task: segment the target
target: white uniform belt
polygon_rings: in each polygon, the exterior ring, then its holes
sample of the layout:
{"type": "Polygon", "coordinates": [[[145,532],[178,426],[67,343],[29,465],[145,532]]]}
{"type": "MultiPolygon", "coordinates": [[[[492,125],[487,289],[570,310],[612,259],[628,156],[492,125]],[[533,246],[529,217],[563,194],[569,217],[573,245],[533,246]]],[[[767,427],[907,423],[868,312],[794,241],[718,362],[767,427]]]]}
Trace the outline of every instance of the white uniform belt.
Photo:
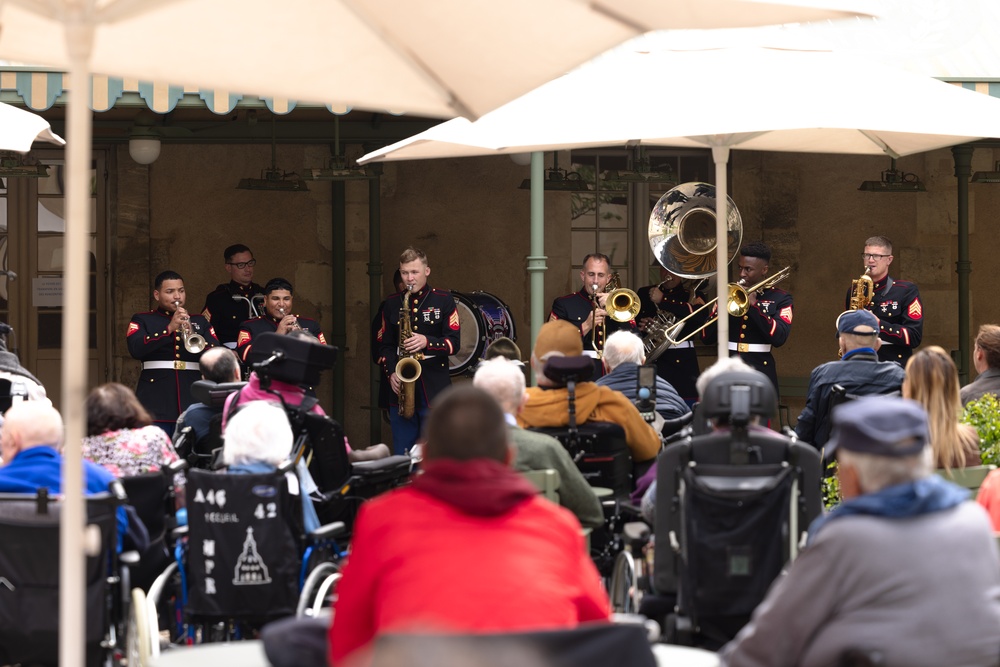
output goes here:
{"type": "Polygon", "coordinates": [[[143,370],[147,370],[168,369],[177,370],[200,371],[199,363],[179,360],[172,361],[155,361],[143,362],[142,366],[143,370]]]}
{"type": "Polygon", "coordinates": [[[593,350],[584,350],[583,353],[586,356],[597,359],[598,357],[598,352],[593,350]]]}
{"type": "Polygon", "coordinates": [[[675,344],[671,346],[667,349],[677,349],[692,348],[694,345],[693,341],[689,340],[688,341],[684,341],[680,343],[675,344]]]}
{"type": "Polygon", "coordinates": [[[732,351],[737,351],[742,353],[751,352],[765,353],[771,351],[772,346],[769,344],[764,344],[742,343],[728,342],[728,349],[732,351]]]}
{"type": "Polygon", "coordinates": [[[234,341],[229,341],[231,342],[227,342],[223,343],[224,346],[230,349],[235,350],[237,347],[237,343],[234,341]]]}

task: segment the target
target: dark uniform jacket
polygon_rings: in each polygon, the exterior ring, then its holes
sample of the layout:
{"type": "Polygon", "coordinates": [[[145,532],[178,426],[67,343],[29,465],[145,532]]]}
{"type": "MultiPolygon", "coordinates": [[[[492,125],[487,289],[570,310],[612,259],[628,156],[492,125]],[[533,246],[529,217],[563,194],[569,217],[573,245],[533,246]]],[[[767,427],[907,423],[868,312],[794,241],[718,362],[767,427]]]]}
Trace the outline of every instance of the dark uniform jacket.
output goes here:
{"type": "MultiPolygon", "coordinates": [[[[246,363],[254,338],[264,333],[273,333],[277,331],[280,320],[267,314],[248,320],[241,325],[237,341],[237,353],[241,361],[246,363]]],[[[313,334],[323,344],[328,344],[318,322],[312,319],[296,315],[299,326],[313,334]]]]}
{"type": "Polygon", "coordinates": [[[263,293],[263,288],[254,282],[245,287],[234,281],[225,284],[220,284],[207,297],[202,314],[212,325],[216,332],[218,339],[223,343],[236,343],[241,324],[254,316],[247,303],[242,300],[234,300],[234,295],[249,298],[263,293]]]}
{"type": "MultiPolygon", "coordinates": [[[[581,329],[583,348],[585,352],[590,351],[588,355],[596,358],[596,351],[603,350],[605,340],[599,327],[584,336],[582,332],[583,322],[587,320],[594,308],[593,303],[586,288],[581,288],[578,292],[556,298],[553,302],[548,320],[557,319],[566,320],[581,329]]],[[[631,320],[627,322],[619,322],[608,316],[605,320],[606,335],[622,330],[637,332],[636,320],[631,320]]],[[[603,368],[600,362],[595,361],[594,379],[603,375],[603,368]]]]}
{"type": "MultiPolygon", "coordinates": [[[[669,382],[683,399],[692,402],[698,399],[696,384],[700,369],[694,343],[700,337],[696,335],[678,347],[672,346],[662,353],[655,361],[658,376],[669,382]]],[[[665,292],[664,297],[660,304],[655,304],[649,296],[651,286],[640,288],[637,292],[640,298],[641,307],[637,319],[655,318],[658,312],[673,314],[678,322],[695,311],[700,306],[689,304],[690,294],[683,285],[679,285],[665,292]]],[[[678,337],[683,337],[702,325],[707,318],[709,309],[706,308],[697,316],[687,322],[678,337]]],[[[695,294],[705,300],[705,294],[700,291],[695,294]]]]}
{"type": "MultiPolygon", "coordinates": [[[[427,336],[428,346],[423,350],[424,358],[421,362],[421,375],[417,381],[416,406],[429,405],[436,395],[451,384],[449,369],[449,357],[459,349],[461,343],[459,314],[454,299],[449,291],[435,289],[426,284],[423,289],[410,295],[410,308],[411,326],[413,333],[427,336]]],[[[397,293],[387,298],[383,305],[380,325],[375,335],[379,350],[377,362],[382,370],[383,382],[388,383],[398,361],[399,331],[399,318],[402,307],[403,293],[397,293]]],[[[398,395],[390,390],[389,401],[392,406],[398,405],[398,395]]]]}
{"type": "MultiPolygon", "coordinates": [[[[885,279],[875,283],[874,288],[875,292],[872,301],[867,308],[880,319],[880,338],[883,342],[878,354],[880,361],[895,361],[904,366],[915,348],[920,344],[922,336],[922,304],[917,286],[911,282],[893,279],[887,275],[885,279]]],[[[849,307],[852,290],[848,289],[845,301],[845,310],[849,307]]]]}
{"type": "MultiPolygon", "coordinates": [[[[161,309],[133,315],[127,330],[127,346],[132,357],[144,362],[135,395],[157,422],[175,422],[180,414],[193,402],[190,392],[191,385],[202,377],[197,363],[202,353],[193,354],[185,349],[180,331],[170,334],[166,331],[173,314],[161,309]],[[148,362],[173,362],[173,368],[150,369],[145,367],[148,362]]],[[[190,315],[190,324],[192,331],[204,337],[207,349],[220,344],[210,323],[200,315],[190,315]]]]}
{"type": "Polygon", "coordinates": [[[900,390],[904,377],[903,367],[895,363],[880,362],[872,348],[858,348],[847,353],[842,360],[828,362],[816,367],[811,374],[806,404],[798,419],[795,431],[799,438],[820,448],[828,441],[832,424],[829,412],[831,391],[834,385],[842,385],[849,394],[868,396],[889,394],[900,390]]]}
{"type": "MultiPolygon", "coordinates": [[[[793,316],[793,299],[791,294],[781,289],[771,288],[758,295],[756,305],[749,308],[746,315],[740,318],[730,317],[729,324],[730,356],[738,356],[750,366],[768,375],[778,392],[778,384],[775,361],[770,350],[764,351],[756,346],[780,347],[786,342],[790,333],[793,316]]],[[[718,335],[717,327],[714,323],[703,330],[702,339],[706,344],[716,344],[718,335]]],[[[715,316],[718,308],[712,308],[709,318],[715,316]]]]}

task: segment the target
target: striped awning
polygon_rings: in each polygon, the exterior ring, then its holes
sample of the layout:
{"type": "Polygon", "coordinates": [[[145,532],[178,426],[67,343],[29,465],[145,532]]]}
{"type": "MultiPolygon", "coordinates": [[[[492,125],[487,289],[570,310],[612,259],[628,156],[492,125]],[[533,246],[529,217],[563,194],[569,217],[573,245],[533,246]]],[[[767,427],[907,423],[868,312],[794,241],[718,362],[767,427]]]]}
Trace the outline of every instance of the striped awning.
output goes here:
{"type": "MultiPolygon", "coordinates": [[[[290,113],[296,106],[296,102],[288,99],[247,96],[224,89],[204,89],[155,83],[131,79],[95,75],[91,77],[90,106],[94,112],[103,112],[117,106],[138,106],[143,104],[156,113],[169,113],[179,106],[206,108],[217,114],[226,114],[238,107],[266,107],[272,112],[280,115],[290,113]]],[[[69,84],[69,76],[62,72],[10,66],[0,68],[0,101],[25,105],[33,111],[43,111],[66,102],[65,94],[69,84]]],[[[342,115],[351,111],[350,107],[327,104],[327,109],[333,114],[342,115]]]]}

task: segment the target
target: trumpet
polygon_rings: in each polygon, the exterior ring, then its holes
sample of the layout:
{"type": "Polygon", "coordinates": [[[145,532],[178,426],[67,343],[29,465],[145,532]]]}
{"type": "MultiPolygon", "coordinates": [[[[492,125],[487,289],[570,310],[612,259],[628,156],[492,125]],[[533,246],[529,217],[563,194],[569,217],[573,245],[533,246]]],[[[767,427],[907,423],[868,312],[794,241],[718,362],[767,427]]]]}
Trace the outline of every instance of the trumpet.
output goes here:
{"type": "Polygon", "coordinates": [[[874,283],[870,275],[871,267],[866,267],[865,272],[856,280],[852,281],[850,302],[849,303],[849,310],[855,310],[866,309],[871,302],[874,296],[874,283]]]}
{"type": "MultiPolygon", "coordinates": [[[[299,325],[297,317],[295,318],[290,330],[301,330],[302,327],[299,325]]],[[[279,321],[285,317],[285,311],[283,306],[279,306],[278,310],[280,315],[279,321]]]]}
{"type": "MultiPolygon", "coordinates": [[[[180,331],[184,347],[189,352],[193,354],[201,353],[207,345],[206,341],[203,336],[191,330],[191,326],[189,320],[184,320],[181,325],[180,331]]],[[[180,307],[180,300],[174,301],[175,310],[180,307]]]]}
{"type": "MultiPolygon", "coordinates": [[[[749,309],[749,294],[758,293],[770,288],[788,277],[791,271],[791,267],[786,267],[752,286],[745,288],[743,279],[736,283],[730,283],[728,287],[726,309],[729,316],[736,317],[743,317],[749,309]]],[[[679,332],[684,324],[701,313],[706,309],[713,307],[719,299],[715,298],[710,300],[700,307],[682,319],[674,323],[670,330],[664,333],[665,340],[674,345],[687,341],[715,322],[718,318],[718,314],[710,318],[701,326],[695,329],[682,338],[676,339],[671,335],[679,332]]]]}

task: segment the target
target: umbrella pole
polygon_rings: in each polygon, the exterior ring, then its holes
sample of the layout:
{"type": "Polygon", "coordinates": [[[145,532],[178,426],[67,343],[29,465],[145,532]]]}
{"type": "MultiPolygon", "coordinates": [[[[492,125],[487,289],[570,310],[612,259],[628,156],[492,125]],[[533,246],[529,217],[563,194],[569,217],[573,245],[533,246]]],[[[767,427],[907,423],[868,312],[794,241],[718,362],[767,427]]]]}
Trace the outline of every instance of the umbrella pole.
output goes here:
{"type": "Polygon", "coordinates": [[[84,535],[86,525],[81,441],[84,435],[84,404],[87,381],[89,289],[88,235],[90,154],[92,129],[89,102],[89,62],[94,32],[81,15],[75,15],[67,29],[67,44],[72,63],[69,74],[66,167],[67,201],[63,285],[62,357],[61,362],[62,385],[61,406],[65,427],[64,438],[62,486],[64,498],[60,527],[61,548],[60,553],[59,664],[65,667],[82,667],[85,659],[85,564],[84,535]]]}
{"type": "Polygon", "coordinates": [[[536,151],[531,154],[530,176],[531,180],[530,199],[530,247],[526,267],[530,277],[530,343],[529,352],[534,349],[534,344],[545,317],[544,305],[544,282],[547,258],[544,253],[544,152],[536,151]]]}
{"type": "Polygon", "coordinates": [[[718,337],[717,342],[717,353],[719,360],[728,356],[729,322],[726,306],[728,298],[728,208],[727,167],[730,149],[728,146],[712,146],[712,153],[715,164],[716,204],[716,260],[718,269],[716,277],[717,287],[717,304],[719,316],[717,320],[718,337]]]}

